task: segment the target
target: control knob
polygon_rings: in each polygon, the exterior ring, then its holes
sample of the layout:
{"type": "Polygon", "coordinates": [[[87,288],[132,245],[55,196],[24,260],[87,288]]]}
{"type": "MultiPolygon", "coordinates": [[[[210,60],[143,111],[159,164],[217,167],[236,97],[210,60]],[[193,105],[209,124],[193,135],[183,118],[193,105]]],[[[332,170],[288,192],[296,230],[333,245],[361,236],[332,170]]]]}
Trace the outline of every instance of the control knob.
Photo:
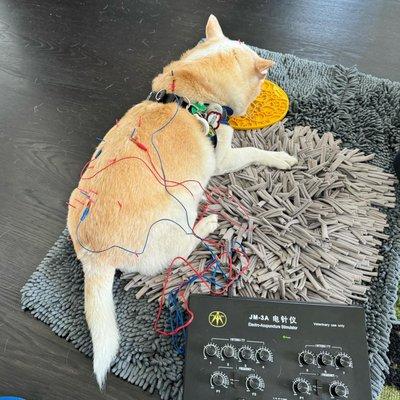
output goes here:
{"type": "Polygon", "coordinates": [[[222,355],[226,358],[234,358],[235,356],[235,348],[233,346],[229,345],[225,345],[222,349],[222,355]]]}
{"type": "Polygon", "coordinates": [[[242,347],[239,351],[240,358],[244,360],[250,360],[254,358],[254,354],[253,350],[249,347],[245,346],[246,347],[242,347]]]}
{"type": "Polygon", "coordinates": [[[205,355],[209,357],[213,357],[218,355],[218,346],[213,343],[209,343],[204,347],[204,351],[205,355]]]}
{"type": "Polygon", "coordinates": [[[332,366],[334,361],[333,356],[329,353],[325,352],[318,354],[318,363],[322,366],[332,366]]]}
{"type": "Polygon", "coordinates": [[[311,352],[307,350],[306,350],[299,354],[299,360],[302,365],[311,365],[315,364],[315,355],[311,352]]]}
{"type": "Polygon", "coordinates": [[[309,395],[311,392],[311,384],[306,380],[302,378],[298,378],[294,380],[293,383],[292,388],[293,386],[293,391],[298,394],[309,395]]]}
{"type": "Polygon", "coordinates": [[[265,389],[265,383],[263,379],[259,376],[254,374],[252,374],[248,376],[246,380],[246,385],[249,390],[259,390],[261,391],[265,389]]]}
{"type": "Polygon", "coordinates": [[[262,347],[257,350],[256,355],[257,360],[264,363],[269,362],[273,362],[273,355],[270,349],[263,347],[262,347]]]}
{"type": "Polygon", "coordinates": [[[212,387],[219,388],[224,387],[224,388],[228,387],[229,383],[229,379],[228,376],[223,373],[219,371],[217,371],[212,374],[210,379],[210,383],[212,387]]]}
{"type": "Polygon", "coordinates": [[[349,391],[348,387],[343,383],[338,381],[333,381],[329,388],[329,389],[331,396],[337,397],[340,398],[347,398],[349,391]]]}
{"type": "Polygon", "coordinates": [[[336,356],[336,363],[338,367],[346,368],[348,367],[352,367],[353,365],[351,357],[344,353],[341,353],[336,356]]]}

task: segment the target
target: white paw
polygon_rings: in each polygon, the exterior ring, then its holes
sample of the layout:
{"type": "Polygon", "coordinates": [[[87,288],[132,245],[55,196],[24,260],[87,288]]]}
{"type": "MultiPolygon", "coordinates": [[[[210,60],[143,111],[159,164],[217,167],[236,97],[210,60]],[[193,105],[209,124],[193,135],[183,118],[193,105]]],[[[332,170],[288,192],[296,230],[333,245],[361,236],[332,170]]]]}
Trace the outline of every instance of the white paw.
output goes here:
{"type": "Polygon", "coordinates": [[[275,168],[283,170],[287,170],[292,169],[290,168],[298,163],[298,159],[294,157],[285,152],[273,152],[273,154],[270,154],[266,157],[265,164],[269,167],[275,168]]]}
{"type": "Polygon", "coordinates": [[[203,238],[207,237],[210,234],[215,231],[218,227],[218,216],[215,214],[211,214],[206,217],[205,217],[201,220],[200,220],[195,228],[195,233],[199,236],[203,238]]]}

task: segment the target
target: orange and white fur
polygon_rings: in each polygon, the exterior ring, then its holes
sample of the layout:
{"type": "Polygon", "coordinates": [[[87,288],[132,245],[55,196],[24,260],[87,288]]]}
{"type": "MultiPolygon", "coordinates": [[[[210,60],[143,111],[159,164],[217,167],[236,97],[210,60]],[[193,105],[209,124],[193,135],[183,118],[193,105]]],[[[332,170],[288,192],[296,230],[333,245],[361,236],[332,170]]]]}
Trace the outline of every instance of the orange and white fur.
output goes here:
{"type": "MultiPolygon", "coordinates": [[[[106,135],[96,151],[102,149],[101,155],[92,162],[81,178],[79,188],[89,191],[93,201],[88,216],[77,229],[86,199],[77,188],[71,193],[68,217],[68,228],[78,257],[82,263],[85,277],[85,312],[92,339],[94,372],[100,387],[104,385],[107,373],[119,347],[119,337],[112,292],[114,274],[116,269],[150,275],[161,273],[176,256],[188,257],[199,243],[199,237],[205,238],[218,227],[217,215],[210,215],[200,220],[194,227],[195,236],[191,230],[197,217],[199,203],[204,193],[196,182],[186,183],[193,196],[182,185],[168,188],[186,207],[188,214],[188,221],[182,206],[168,194],[164,186],[158,182],[142,161],[135,159],[123,160],[95,175],[103,167],[122,158],[135,156],[148,162],[147,154],[129,139],[133,127],[137,128],[137,140],[146,146],[157,169],[160,173],[160,164],[151,142],[151,135],[171,118],[177,107],[176,103],[162,104],[146,100],[128,110],[124,116],[106,135]],[[180,224],[185,230],[168,221],[161,222],[152,228],[147,246],[143,254],[136,256],[117,248],[101,252],[95,252],[116,245],[135,251],[141,250],[150,226],[155,220],[167,218],[180,224]]],[[[244,114],[248,106],[258,94],[263,80],[273,62],[262,58],[244,44],[225,37],[215,16],[211,15],[206,26],[206,40],[183,54],[179,60],[171,63],[153,81],[152,87],[154,91],[170,88],[175,78],[175,94],[189,98],[191,102],[216,103],[230,106],[236,114],[244,114]]],[[[176,117],[163,129],[154,136],[156,145],[159,150],[167,179],[171,181],[197,180],[205,187],[212,176],[239,170],[251,164],[257,164],[280,169],[290,169],[298,160],[284,152],[273,152],[252,148],[231,148],[233,129],[223,124],[217,130],[218,144],[215,150],[205,133],[203,123],[180,106],[176,117]]]]}

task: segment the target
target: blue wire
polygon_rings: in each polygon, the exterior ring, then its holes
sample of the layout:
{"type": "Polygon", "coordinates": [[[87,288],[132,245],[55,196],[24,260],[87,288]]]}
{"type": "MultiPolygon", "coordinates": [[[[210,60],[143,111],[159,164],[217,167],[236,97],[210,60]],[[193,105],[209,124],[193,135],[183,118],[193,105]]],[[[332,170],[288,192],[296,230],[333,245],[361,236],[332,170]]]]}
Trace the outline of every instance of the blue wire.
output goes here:
{"type": "Polygon", "coordinates": [[[177,222],[173,220],[166,218],[160,219],[152,223],[147,233],[144,244],[141,251],[134,251],[119,245],[113,245],[106,248],[100,250],[96,250],[90,249],[83,244],[80,239],[79,234],[79,229],[81,224],[87,216],[87,211],[85,216],[84,216],[86,208],[77,226],[76,233],[77,240],[80,246],[84,249],[92,253],[101,253],[115,248],[120,249],[129,253],[137,255],[143,254],[147,246],[152,228],[157,224],[165,221],[170,222],[176,225],[184,231],[188,236],[193,234],[189,232],[186,232],[184,228],[177,222]]]}
{"type": "Polygon", "coordinates": [[[120,249],[129,253],[137,255],[143,254],[147,246],[151,230],[155,224],[164,221],[168,221],[173,223],[178,226],[188,235],[193,235],[204,243],[203,239],[198,236],[190,225],[189,217],[187,209],[181,201],[168,190],[166,182],[166,177],[165,172],[160,154],[158,149],[154,142],[154,136],[162,130],[171,123],[178,113],[180,106],[177,101],[177,106],[175,111],[171,118],[167,121],[159,128],[152,133],[151,138],[152,145],[156,152],[159,160],[164,182],[164,187],[168,194],[176,200],[181,206],[185,210],[186,221],[189,228],[192,232],[187,232],[183,226],[177,222],[166,218],[155,221],[150,227],[147,233],[146,239],[143,247],[141,251],[134,251],[119,245],[113,245],[107,248],[100,250],[96,250],[90,249],[84,245],[82,243],[79,237],[79,233],[78,231],[81,223],[87,216],[89,210],[85,209],[81,217],[81,219],[77,226],[76,232],[77,240],[81,247],[86,250],[93,253],[101,253],[115,248],[120,249]]]}
{"type": "MultiPolygon", "coordinates": [[[[156,135],[172,122],[178,113],[180,105],[177,101],[177,106],[175,111],[171,118],[167,121],[159,128],[152,133],[151,138],[151,143],[157,155],[159,161],[166,192],[182,207],[185,213],[186,222],[191,232],[187,232],[185,228],[176,221],[166,218],[160,219],[151,224],[147,233],[145,241],[141,251],[133,251],[122,246],[117,245],[113,245],[107,248],[100,250],[92,250],[83,245],[79,237],[79,230],[81,223],[85,220],[89,213],[89,207],[85,208],[82,214],[76,230],[77,240],[81,247],[90,252],[95,253],[101,253],[115,248],[120,249],[129,253],[137,255],[143,254],[147,246],[152,228],[157,224],[164,221],[171,222],[176,225],[188,235],[193,235],[200,240],[209,252],[212,259],[205,265],[207,266],[214,262],[216,266],[212,269],[211,276],[203,276],[203,278],[213,286],[224,287],[215,280],[219,271],[227,282],[228,278],[223,270],[220,261],[211,248],[207,245],[203,239],[196,234],[190,224],[188,211],[182,201],[169,191],[166,182],[166,175],[160,153],[154,141],[156,135]]],[[[177,288],[170,292],[168,296],[169,318],[172,332],[179,326],[182,326],[185,318],[183,313],[183,309],[178,300],[178,293],[183,288],[194,283],[200,277],[193,275],[184,282],[177,288]]],[[[172,338],[174,348],[180,354],[184,354],[184,348],[182,344],[180,347],[178,342],[187,337],[186,329],[182,329],[181,335],[174,335],[172,338]]],[[[101,150],[96,155],[95,159],[101,154],[101,150]]],[[[243,251],[243,246],[238,242],[243,251]]]]}

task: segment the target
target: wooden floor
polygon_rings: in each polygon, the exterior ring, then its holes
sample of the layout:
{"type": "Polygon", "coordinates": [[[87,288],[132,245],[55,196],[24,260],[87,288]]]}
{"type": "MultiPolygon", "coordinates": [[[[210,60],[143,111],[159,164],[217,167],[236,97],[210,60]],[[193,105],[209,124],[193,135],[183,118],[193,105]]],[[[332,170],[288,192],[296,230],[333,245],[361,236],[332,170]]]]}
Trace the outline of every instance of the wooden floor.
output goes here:
{"type": "Polygon", "coordinates": [[[216,0],[169,1],[153,0],[132,1],[122,0],[74,1],[38,0],[0,0],[0,305],[0,394],[20,395],[30,400],[143,399],[153,398],[114,376],[109,379],[106,393],[100,394],[92,378],[90,361],[75,350],[72,345],[54,335],[48,327],[20,310],[20,289],[64,227],[66,212],[65,203],[71,190],[76,186],[79,171],[96,144],[96,136],[102,135],[128,107],[146,97],[152,77],[168,62],[202,38],[206,19],[211,11],[218,16],[227,35],[257,46],[329,63],[356,64],[364,72],[400,81],[400,2],[367,0],[278,0],[274,1],[216,0]]]}

